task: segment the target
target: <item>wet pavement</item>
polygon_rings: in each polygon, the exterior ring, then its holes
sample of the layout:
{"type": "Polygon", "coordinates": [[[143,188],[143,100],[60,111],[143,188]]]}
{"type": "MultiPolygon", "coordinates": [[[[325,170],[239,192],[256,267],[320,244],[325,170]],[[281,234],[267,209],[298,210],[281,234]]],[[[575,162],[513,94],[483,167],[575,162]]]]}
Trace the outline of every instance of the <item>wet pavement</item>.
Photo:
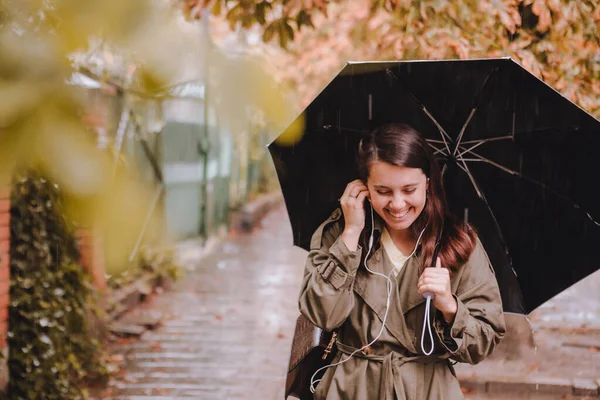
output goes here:
{"type": "MultiPolygon", "coordinates": [[[[109,349],[116,358],[123,356],[124,369],[104,392],[101,398],[140,400],[205,399],[282,399],[289,353],[297,312],[297,300],[306,252],[292,246],[291,231],[284,207],[280,207],[267,216],[253,234],[234,237],[216,245],[210,253],[200,260],[196,245],[191,241],[182,247],[188,270],[184,279],[167,292],[153,298],[131,314],[162,311],[164,317],[158,329],[144,333],[140,339],[119,341],[109,349]]],[[[600,348],[594,347],[600,339],[600,272],[533,312],[531,319],[538,347],[536,359],[512,361],[508,364],[495,361],[481,363],[475,371],[522,376],[548,371],[560,377],[600,378],[600,348]]],[[[466,395],[468,400],[493,399],[548,399],[562,397],[528,393],[516,395],[480,393],[474,391],[466,395]]]]}
{"type": "MultiPolygon", "coordinates": [[[[238,237],[216,245],[213,251],[187,272],[185,278],[172,289],[153,299],[136,312],[161,310],[165,316],[160,327],[144,334],[139,340],[123,341],[110,349],[117,356],[123,353],[125,360],[124,370],[105,392],[103,398],[139,400],[203,399],[283,399],[285,378],[295,321],[298,315],[297,303],[306,252],[292,246],[291,229],[284,209],[280,208],[262,220],[262,227],[252,234],[238,237]]],[[[185,251],[184,258],[193,264],[196,257],[192,243],[185,251]]]]}
{"type": "Polygon", "coordinates": [[[457,373],[465,381],[484,383],[488,382],[488,390],[491,383],[497,392],[518,387],[527,387],[531,393],[543,391],[556,396],[560,393],[571,390],[580,393],[590,393],[595,391],[595,396],[589,398],[597,398],[600,380],[600,270],[569,288],[541,306],[529,315],[536,347],[520,358],[514,359],[491,358],[475,366],[460,364],[456,366],[457,373]]]}

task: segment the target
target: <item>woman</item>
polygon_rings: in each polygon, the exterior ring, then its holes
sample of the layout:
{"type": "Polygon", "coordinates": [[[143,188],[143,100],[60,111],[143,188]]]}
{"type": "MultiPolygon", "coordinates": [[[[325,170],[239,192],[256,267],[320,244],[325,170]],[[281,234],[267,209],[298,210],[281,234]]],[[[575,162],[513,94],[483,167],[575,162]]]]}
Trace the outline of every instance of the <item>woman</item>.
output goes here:
{"type": "Polygon", "coordinates": [[[317,229],[312,238],[299,303],[301,313],[315,325],[327,330],[338,330],[337,342],[338,354],[316,388],[315,399],[463,399],[451,360],[476,364],[490,355],[505,333],[505,326],[500,295],[494,273],[487,256],[473,229],[454,218],[447,209],[439,167],[426,141],[412,128],[403,124],[390,124],[380,128],[362,140],[359,148],[358,163],[361,179],[348,184],[340,200],[341,206],[317,229]],[[433,293],[432,306],[433,354],[425,356],[432,344],[429,339],[421,346],[426,306],[425,293],[433,293]],[[440,252],[432,264],[438,239],[440,252]],[[371,205],[365,213],[365,200],[369,200],[371,205]]]}

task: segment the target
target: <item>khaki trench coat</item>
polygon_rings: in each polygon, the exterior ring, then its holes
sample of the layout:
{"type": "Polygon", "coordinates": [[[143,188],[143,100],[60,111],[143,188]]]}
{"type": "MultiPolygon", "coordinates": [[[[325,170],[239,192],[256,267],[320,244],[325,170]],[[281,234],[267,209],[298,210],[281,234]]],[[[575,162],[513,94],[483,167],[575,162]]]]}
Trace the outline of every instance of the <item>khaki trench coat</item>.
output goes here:
{"type": "MultiPolygon", "coordinates": [[[[390,273],[393,267],[379,241],[383,223],[379,216],[374,225],[375,237],[372,253],[367,262],[369,269],[390,276],[394,284],[389,310],[382,335],[371,347],[359,352],[341,365],[328,368],[315,393],[315,399],[397,400],[459,399],[463,397],[450,360],[475,364],[490,355],[505,333],[505,325],[499,289],[491,264],[479,240],[474,251],[468,261],[451,274],[451,286],[458,305],[456,316],[450,324],[446,324],[439,312],[432,310],[435,348],[434,354],[428,357],[424,356],[420,344],[425,311],[425,300],[417,291],[417,283],[422,264],[417,253],[409,259],[396,278],[390,273]]],[[[340,237],[344,227],[341,209],[337,209],[314,233],[307,259],[299,303],[300,312],[314,324],[328,331],[338,329],[338,353],[334,362],[369,343],[380,333],[386,309],[386,278],[368,273],[360,264],[362,251],[368,251],[360,247],[354,252],[349,251],[340,237]]],[[[430,346],[427,339],[426,348],[430,346]]]]}

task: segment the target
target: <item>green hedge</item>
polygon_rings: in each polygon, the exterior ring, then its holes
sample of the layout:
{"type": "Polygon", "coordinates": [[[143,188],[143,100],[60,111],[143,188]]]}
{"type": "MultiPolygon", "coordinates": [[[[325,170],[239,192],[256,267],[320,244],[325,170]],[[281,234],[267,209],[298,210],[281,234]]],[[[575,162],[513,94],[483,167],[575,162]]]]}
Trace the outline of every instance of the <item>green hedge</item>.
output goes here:
{"type": "Polygon", "coordinates": [[[74,235],[74,228],[61,211],[60,188],[34,171],[28,171],[15,179],[11,196],[10,295],[8,344],[9,348],[8,364],[9,372],[9,381],[5,395],[8,399],[82,399],[87,398],[83,383],[89,379],[105,376],[106,370],[99,343],[95,340],[89,326],[89,316],[95,293],[91,286],[87,275],[79,264],[79,255],[74,235]]]}

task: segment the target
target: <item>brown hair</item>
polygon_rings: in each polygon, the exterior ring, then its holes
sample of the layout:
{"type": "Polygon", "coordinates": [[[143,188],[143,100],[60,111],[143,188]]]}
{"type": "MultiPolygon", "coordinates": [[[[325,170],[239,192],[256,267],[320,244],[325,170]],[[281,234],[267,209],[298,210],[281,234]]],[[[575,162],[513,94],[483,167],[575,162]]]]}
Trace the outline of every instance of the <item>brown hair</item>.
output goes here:
{"type": "Polygon", "coordinates": [[[396,123],[381,126],[360,141],[358,156],[358,169],[360,178],[366,183],[369,176],[369,169],[374,162],[379,161],[398,166],[421,169],[429,179],[429,183],[426,203],[422,212],[410,227],[415,239],[424,228],[421,243],[421,255],[424,261],[424,267],[431,266],[439,233],[443,227],[443,232],[440,242],[439,256],[443,266],[449,269],[454,269],[466,262],[474,249],[476,238],[476,231],[470,226],[466,226],[449,211],[447,206],[440,168],[427,142],[418,131],[406,124],[396,123]]]}

